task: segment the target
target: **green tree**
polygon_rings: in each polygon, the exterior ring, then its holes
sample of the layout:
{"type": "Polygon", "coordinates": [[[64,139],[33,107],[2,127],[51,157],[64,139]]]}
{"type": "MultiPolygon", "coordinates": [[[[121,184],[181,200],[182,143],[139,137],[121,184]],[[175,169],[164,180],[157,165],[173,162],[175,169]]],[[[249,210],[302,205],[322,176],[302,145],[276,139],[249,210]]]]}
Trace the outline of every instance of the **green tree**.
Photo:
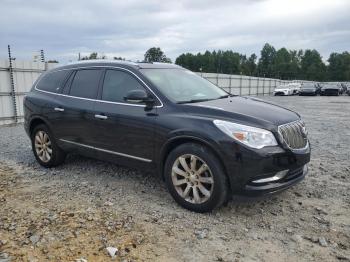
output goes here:
{"type": "Polygon", "coordinates": [[[171,63],[171,59],[167,57],[166,56],[162,50],[158,47],[153,47],[149,49],[148,49],[145,54],[144,57],[145,62],[160,62],[171,63]]]}
{"type": "Polygon", "coordinates": [[[279,77],[283,79],[288,79],[286,78],[290,77],[291,63],[291,55],[289,51],[285,48],[280,48],[276,53],[274,61],[274,65],[273,65],[275,77],[279,77]]]}
{"type": "Polygon", "coordinates": [[[303,55],[303,51],[302,50],[296,51],[298,50],[289,50],[291,58],[290,64],[289,75],[287,75],[285,79],[300,79],[301,63],[301,59],[303,55]]]}
{"type": "Polygon", "coordinates": [[[126,59],[122,57],[115,57],[112,59],[116,60],[120,60],[125,61],[126,59]]]}
{"type": "Polygon", "coordinates": [[[313,50],[307,49],[301,59],[301,73],[300,78],[306,80],[311,80],[322,81],[326,79],[326,67],[322,60],[321,56],[317,50],[313,50]]]}
{"type": "Polygon", "coordinates": [[[338,53],[332,53],[329,58],[328,60],[329,64],[327,69],[328,73],[328,77],[330,80],[337,81],[349,81],[350,79],[350,53],[348,52],[344,52],[340,54],[338,53]]]}
{"type": "Polygon", "coordinates": [[[97,52],[93,52],[88,56],[82,57],[81,60],[89,60],[102,59],[106,59],[106,56],[104,55],[98,56],[98,53],[97,52]]]}
{"type": "Polygon", "coordinates": [[[249,75],[251,76],[256,74],[257,67],[256,63],[257,57],[255,54],[253,54],[247,59],[246,55],[240,55],[241,59],[240,60],[240,66],[241,70],[240,73],[242,73],[244,75],[249,75]]]}
{"type": "Polygon", "coordinates": [[[263,75],[269,77],[274,77],[275,75],[275,71],[274,64],[276,55],[276,51],[274,47],[271,45],[267,43],[266,43],[261,51],[261,55],[258,64],[258,70],[260,75],[263,75]]]}

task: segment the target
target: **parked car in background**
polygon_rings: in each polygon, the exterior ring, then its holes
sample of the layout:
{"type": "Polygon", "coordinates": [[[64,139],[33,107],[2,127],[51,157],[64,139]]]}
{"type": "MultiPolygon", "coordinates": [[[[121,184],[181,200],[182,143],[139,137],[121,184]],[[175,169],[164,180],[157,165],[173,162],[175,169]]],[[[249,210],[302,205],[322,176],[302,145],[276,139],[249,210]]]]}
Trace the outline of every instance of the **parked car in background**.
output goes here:
{"type": "Polygon", "coordinates": [[[152,171],[164,179],[170,193],[177,203],[186,208],[198,212],[207,212],[222,205],[233,195],[258,196],[280,192],[301,181],[307,173],[307,165],[310,160],[310,148],[305,125],[298,114],[292,111],[255,98],[234,96],[194,73],[176,65],[164,63],[136,63],[104,60],[79,63],[62,66],[46,72],[35,82],[32,89],[24,98],[25,129],[31,140],[33,153],[39,164],[45,167],[53,167],[63,163],[67,153],[73,152],[135,168],[152,171]]]}
{"type": "Polygon", "coordinates": [[[340,94],[340,89],[338,85],[336,84],[323,84],[321,90],[321,96],[332,96],[330,95],[339,96],[340,94]]]}
{"type": "Polygon", "coordinates": [[[275,87],[274,93],[273,91],[274,96],[286,96],[293,95],[293,91],[294,92],[291,86],[289,85],[281,85],[276,88],[275,87]]]}
{"type": "Polygon", "coordinates": [[[293,95],[295,95],[299,94],[299,93],[301,89],[302,84],[300,83],[291,83],[287,85],[292,89],[293,93],[293,95]]]}
{"type": "Polygon", "coordinates": [[[347,87],[346,83],[341,83],[339,84],[340,90],[340,94],[345,94],[347,91],[347,87]]]}
{"type": "Polygon", "coordinates": [[[315,84],[311,83],[304,83],[301,87],[301,89],[299,95],[302,96],[310,95],[314,96],[318,94],[317,88],[315,84]]]}
{"type": "Polygon", "coordinates": [[[321,94],[321,90],[322,86],[321,83],[315,83],[316,91],[317,95],[320,95],[321,94]]]}
{"type": "Polygon", "coordinates": [[[350,83],[346,84],[346,95],[347,93],[350,97],[350,84],[348,84],[350,83]]]}

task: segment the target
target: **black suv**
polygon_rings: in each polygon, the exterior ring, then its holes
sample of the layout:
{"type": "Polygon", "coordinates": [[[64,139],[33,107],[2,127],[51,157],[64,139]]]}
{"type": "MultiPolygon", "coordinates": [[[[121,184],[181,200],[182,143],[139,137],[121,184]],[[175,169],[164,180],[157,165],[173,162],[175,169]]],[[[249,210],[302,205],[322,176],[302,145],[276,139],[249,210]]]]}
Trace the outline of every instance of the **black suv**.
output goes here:
{"type": "Polygon", "coordinates": [[[25,117],[25,130],[31,139],[33,151],[37,160],[42,166],[49,167],[57,166],[63,162],[67,153],[72,152],[133,167],[155,171],[165,182],[172,196],[179,204],[188,209],[199,212],[206,212],[220,206],[233,195],[256,196],[278,192],[287,188],[302,180],[307,172],[307,164],[310,160],[310,148],[304,123],[297,113],[255,98],[234,96],[188,70],[172,64],[148,63],[115,62],[97,61],[80,62],[56,68],[45,73],[35,82],[31,91],[24,99],[25,117]]]}

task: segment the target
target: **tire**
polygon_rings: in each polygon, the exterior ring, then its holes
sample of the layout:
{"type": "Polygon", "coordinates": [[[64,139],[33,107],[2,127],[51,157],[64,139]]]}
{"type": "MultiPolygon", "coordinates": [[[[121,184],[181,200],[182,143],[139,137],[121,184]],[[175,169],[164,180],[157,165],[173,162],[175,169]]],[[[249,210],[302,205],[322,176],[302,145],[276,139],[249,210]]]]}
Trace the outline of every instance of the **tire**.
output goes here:
{"type": "Polygon", "coordinates": [[[64,151],[60,148],[58,146],[54,137],[52,133],[46,125],[40,124],[34,128],[31,134],[32,149],[35,157],[39,164],[47,168],[58,166],[64,162],[66,155],[64,151]],[[44,153],[39,154],[40,149],[44,150],[44,153]]]}
{"type": "Polygon", "coordinates": [[[164,172],[165,182],[170,193],[176,202],[183,207],[189,210],[201,213],[209,212],[216,208],[220,207],[228,198],[229,189],[226,175],[219,160],[208,147],[194,143],[186,143],[175,148],[168,156],[165,165],[164,172]],[[186,172],[186,170],[181,162],[180,157],[185,160],[190,172],[186,172]],[[207,166],[207,170],[200,173],[201,167],[205,168],[203,164],[207,166]],[[174,185],[175,181],[181,183],[180,185],[174,185]],[[196,166],[192,168],[192,159],[196,166]],[[184,194],[188,196],[184,198],[180,193],[184,194]],[[191,187],[187,190],[187,194],[185,194],[187,187],[191,187]],[[187,180],[186,182],[182,183],[183,180],[187,180]],[[196,190],[198,194],[194,194],[196,190]],[[175,172],[180,172],[180,175],[175,172]]]}

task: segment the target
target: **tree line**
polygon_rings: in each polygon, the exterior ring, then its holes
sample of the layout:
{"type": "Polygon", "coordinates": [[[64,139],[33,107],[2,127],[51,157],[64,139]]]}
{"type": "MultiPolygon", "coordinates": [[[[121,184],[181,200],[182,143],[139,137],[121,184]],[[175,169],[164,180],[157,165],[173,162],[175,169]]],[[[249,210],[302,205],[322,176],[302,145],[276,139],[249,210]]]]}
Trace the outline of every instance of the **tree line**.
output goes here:
{"type": "MultiPolygon", "coordinates": [[[[326,64],[318,51],[314,49],[298,50],[288,50],[284,47],[277,50],[271,45],[266,43],[261,50],[259,59],[255,53],[248,56],[230,50],[224,51],[220,50],[208,51],[196,54],[186,53],[182,54],[176,58],[175,64],[179,65],[192,71],[212,73],[237,74],[275,78],[287,80],[293,79],[321,81],[350,81],[350,52],[336,53],[331,53],[326,64]]],[[[163,62],[170,63],[172,62],[159,47],[152,47],[146,51],[143,62],[163,62]]],[[[88,56],[84,56],[79,60],[104,59],[107,57],[94,52],[88,56]]],[[[126,60],[125,58],[119,57],[114,57],[115,60],[126,60]]]]}
{"type": "Polygon", "coordinates": [[[175,63],[190,70],[199,72],[199,71],[211,73],[238,74],[254,76],[261,76],[284,79],[297,79],[323,81],[350,81],[350,52],[336,53],[332,53],[327,60],[327,65],[324,63],[320,54],[317,50],[313,49],[299,50],[288,50],[284,47],[277,50],[271,45],[266,43],[261,50],[259,59],[257,59],[257,55],[253,54],[248,57],[243,54],[229,50],[225,51],[220,50],[216,51],[193,54],[189,53],[182,54],[176,58],[175,63]]]}

